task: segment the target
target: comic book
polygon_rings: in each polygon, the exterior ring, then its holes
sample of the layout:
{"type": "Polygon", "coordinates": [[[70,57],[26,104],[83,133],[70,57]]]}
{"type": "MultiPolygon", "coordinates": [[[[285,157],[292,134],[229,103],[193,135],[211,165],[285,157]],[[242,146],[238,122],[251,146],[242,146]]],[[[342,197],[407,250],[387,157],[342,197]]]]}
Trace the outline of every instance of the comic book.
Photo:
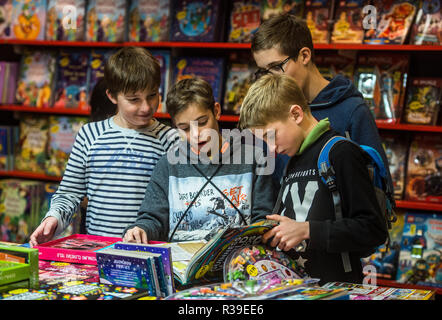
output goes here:
{"type": "Polygon", "coordinates": [[[49,116],[49,134],[48,157],[46,162],[45,171],[47,175],[62,177],[77,134],[81,127],[90,120],[86,117],[58,116],[49,116]]]}
{"type": "Polygon", "coordinates": [[[384,245],[379,246],[373,254],[368,257],[361,259],[363,270],[365,276],[373,276],[384,279],[395,280],[398,266],[401,239],[404,226],[405,216],[405,212],[395,212],[397,217],[396,222],[392,223],[392,227],[389,231],[390,237],[390,243],[388,247],[384,245]],[[365,267],[367,266],[374,266],[375,271],[365,267]]]}
{"type": "Polygon", "coordinates": [[[75,51],[61,50],[57,59],[56,85],[54,93],[52,106],[55,108],[66,108],[82,110],[88,110],[87,96],[88,78],[89,51],[75,51]]]}
{"type": "Polygon", "coordinates": [[[315,64],[318,68],[319,72],[326,78],[331,79],[338,75],[342,75],[353,81],[356,63],[356,59],[355,55],[349,52],[337,52],[335,53],[326,53],[328,54],[319,53],[315,55],[315,64]]]}
{"type": "Polygon", "coordinates": [[[362,94],[376,120],[390,123],[394,123],[398,122],[401,116],[402,108],[405,94],[407,75],[408,77],[408,65],[409,57],[407,54],[395,53],[389,53],[375,54],[372,53],[368,54],[359,54],[355,75],[355,83],[357,88],[362,94]]]}
{"type": "Polygon", "coordinates": [[[364,44],[404,44],[417,11],[418,0],[375,0],[374,4],[377,9],[378,17],[376,25],[376,29],[369,29],[365,31],[364,38],[364,44]]]}
{"type": "Polygon", "coordinates": [[[381,140],[385,150],[388,161],[389,168],[393,182],[393,188],[394,198],[398,200],[404,199],[403,198],[405,187],[405,181],[406,167],[408,159],[408,151],[410,143],[408,136],[403,135],[394,133],[381,132],[381,140]]]}
{"type": "Polygon", "coordinates": [[[202,240],[198,241],[178,242],[169,243],[157,246],[171,247],[172,252],[173,266],[175,279],[183,285],[205,282],[220,282],[223,278],[223,273],[224,263],[231,253],[240,248],[261,243],[262,235],[276,225],[273,221],[267,220],[263,220],[246,226],[229,227],[214,229],[209,237],[209,241],[202,240]]]}
{"type": "Polygon", "coordinates": [[[230,61],[227,72],[227,77],[225,81],[225,87],[224,102],[222,105],[223,113],[228,114],[234,114],[238,115],[244,98],[249,88],[254,80],[254,73],[256,70],[256,65],[250,63],[245,61],[230,61]]]}
{"type": "Polygon", "coordinates": [[[289,13],[299,18],[304,17],[304,0],[276,0],[278,1],[270,0],[261,0],[261,20],[262,22],[269,19],[270,17],[284,13],[289,13]]]}
{"type": "Polygon", "coordinates": [[[0,300],[130,300],[148,296],[147,290],[130,287],[119,286],[102,284],[94,282],[89,282],[78,280],[49,285],[42,284],[39,290],[33,289],[28,289],[24,288],[16,289],[0,293],[0,300]]]}
{"type": "Polygon", "coordinates": [[[442,242],[442,218],[436,213],[428,213],[410,212],[406,214],[399,258],[399,264],[396,281],[404,283],[442,288],[442,266],[441,262],[442,242]]]}
{"type": "Polygon", "coordinates": [[[171,60],[171,55],[170,51],[162,50],[150,50],[151,54],[157,59],[160,65],[161,75],[161,82],[159,90],[160,96],[160,104],[156,112],[160,112],[167,113],[166,106],[166,100],[167,94],[170,84],[171,60]]]}
{"type": "Polygon", "coordinates": [[[254,34],[259,26],[260,22],[260,0],[243,1],[245,0],[233,0],[232,3],[232,9],[230,15],[228,42],[248,43],[251,42],[251,39],[254,34]]]}
{"type": "Polygon", "coordinates": [[[411,79],[404,111],[404,118],[403,116],[404,123],[427,125],[435,125],[437,120],[442,98],[442,78],[413,78],[411,79]]]}
{"type": "Polygon", "coordinates": [[[132,0],[130,6],[128,16],[128,41],[141,42],[154,42],[167,41],[169,40],[170,26],[170,0],[132,0]]]}
{"type": "Polygon", "coordinates": [[[407,168],[405,194],[405,200],[418,201],[423,201],[435,203],[442,203],[442,139],[441,135],[430,135],[415,135],[410,145],[407,168]]]}
{"type": "Polygon", "coordinates": [[[50,285],[73,281],[81,280],[87,282],[99,282],[99,275],[97,267],[92,265],[71,263],[54,261],[40,260],[39,263],[39,280],[41,284],[46,285],[50,285]]]}
{"type": "Polygon", "coordinates": [[[331,36],[331,43],[354,43],[358,44],[362,43],[364,36],[364,31],[362,23],[363,21],[363,14],[362,9],[365,5],[369,4],[369,0],[339,0],[337,4],[333,28],[331,36]]]}
{"type": "Polygon", "coordinates": [[[441,0],[422,0],[420,3],[421,5],[417,12],[416,19],[413,24],[410,39],[410,44],[423,45],[441,45],[442,41],[442,15],[441,0]]]}
{"type": "Polygon", "coordinates": [[[54,240],[35,246],[39,251],[39,260],[46,260],[88,264],[97,266],[96,251],[111,245],[118,241],[122,240],[121,238],[113,237],[107,237],[79,234],[72,234],[74,235],[54,240]]]}
{"type": "Polygon", "coordinates": [[[170,37],[171,41],[215,42],[221,41],[223,37],[222,30],[223,32],[224,12],[223,1],[219,0],[192,0],[188,1],[172,0],[171,31],[170,37]]]}
{"type": "Polygon", "coordinates": [[[12,179],[0,180],[0,240],[5,241],[23,243],[28,241],[31,233],[36,226],[32,224],[34,216],[40,207],[40,201],[42,194],[42,184],[38,181],[32,181],[12,179]]]}
{"type": "Polygon", "coordinates": [[[151,242],[148,244],[140,244],[130,243],[118,242],[114,244],[114,248],[122,250],[143,251],[159,254],[161,255],[163,270],[157,273],[164,276],[164,281],[166,288],[166,296],[173,294],[175,290],[173,278],[173,270],[172,261],[171,248],[161,246],[151,242]]]}
{"type": "Polygon", "coordinates": [[[332,20],[333,9],[332,5],[335,3],[333,1],[325,0],[306,0],[305,3],[305,17],[306,23],[311,33],[312,37],[313,43],[318,44],[325,44],[329,43],[330,32],[329,31],[329,20],[332,20]]]}
{"type": "Polygon", "coordinates": [[[24,0],[13,0],[12,5],[12,16],[11,20],[12,36],[11,38],[23,40],[44,40],[45,31],[46,13],[47,0],[36,0],[32,1],[24,0]]]}
{"type": "Polygon", "coordinates": [[[15,243],[2,242],[0,245],[0,260],[13,261],[21,263],[25,263],[29,265],[28,287],[36,289],[39,287],[39,267],[38,250],[33,248],[27,248],[15,243]]]}
{"type": "Polygon", "coordinates": [[[120,42],[124,41],[125,32],[126,8],[126,0],[116,0],[112,1],[104,0],[89,0],[87,5],[86,18],[86,33],[85,37],[86,41],[111,42],[120,42]]]}
{"type": "Polygon", "coordinates": [[[84,33],[85,29],[84,25],[86,5],[86,0],[48,0],[46,17],[45,40],[72,41],[84,41],[84,33]]]}
{"type": "Polygon", "coordinates": [[[122,250],[111,248],[105,248],[96,252],[100,283],[107,284],[134,287],[148,290],[150,296],[165,297],[167,294],[163,269],[161,259],[161,255],[149,252],[142,251],[122,250]]]}
{"type": "Polygon", "coordinates": [[[43,51],[25,50],[22,56],[18,81],[17,83],[16,98],[17,102],[25,106],[30,106],[39,108],[44,107],[50,107],[50,100],[52,95],[54,83],[56,60],[55,53],[47,50],[43,51]]]}
{"type": "Polygon", "coordinates": [[[7,39],[11,37],[12,33],[11,27],[12,11],[12,4],[13,0],[0,0],[0,39],[7,39]]]}
{"type": "Polygon", "coordinates": [[[182,79],[194,77],[200,77],[207,81],[212,87],[215,100],[218,102],[222,101],[222,91],[224,68],[224,58],[195,57],[177,57],[174,61],[173,69],[174,74],[173,81],[175,83],[182,79]]]}

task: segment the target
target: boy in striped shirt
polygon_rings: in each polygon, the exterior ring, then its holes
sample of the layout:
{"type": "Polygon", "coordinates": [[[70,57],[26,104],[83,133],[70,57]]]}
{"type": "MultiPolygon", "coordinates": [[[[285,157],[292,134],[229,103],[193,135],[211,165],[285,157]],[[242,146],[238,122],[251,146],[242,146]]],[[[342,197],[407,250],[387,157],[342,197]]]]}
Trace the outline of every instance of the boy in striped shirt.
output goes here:
{"type": "Polygon", "coordinates": [[[50,208],[39,227],[31,235],[29,243],[33,246],[48,241],[63,231],[70,223],[84,196],[88,198],[86,217],[86,232],[93,235],[120,237],[124,229],[135,221],[154,167],[161,156],[169,150],[179,139],[177,131],[153,118],[159,104],[159,90],[161,75],[158,61],[144,48],[126,47],[121,49],[109,58],[105,66],[104,75],[107,86],[106,95],[117,107],[116,115],[105,120],[86,124],[82,127],[77,135],[63,178],[57,191],[52,199],[50,208]]]}

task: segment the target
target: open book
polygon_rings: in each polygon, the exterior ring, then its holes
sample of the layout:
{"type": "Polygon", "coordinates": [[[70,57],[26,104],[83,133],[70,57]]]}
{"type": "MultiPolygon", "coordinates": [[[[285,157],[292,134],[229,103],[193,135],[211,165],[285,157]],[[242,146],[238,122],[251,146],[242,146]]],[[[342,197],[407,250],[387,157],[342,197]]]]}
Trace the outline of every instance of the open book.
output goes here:
{"type": "Polygon", "coordinates": [[[262,235],[272,228],[277,225],[277,222],[269,220],[263,220],[250,225],[244,226],[227,227],[217,230],[209,241],[202,240],[198,241],[178,242],[172,243],[156,244],[156,246],[166,246],[171,248],[173,265],[174,277],[183,285],[205,282],[222,281],[224,263],[228,256],[237,249],[247,246],[261,243],[262,235]]]}

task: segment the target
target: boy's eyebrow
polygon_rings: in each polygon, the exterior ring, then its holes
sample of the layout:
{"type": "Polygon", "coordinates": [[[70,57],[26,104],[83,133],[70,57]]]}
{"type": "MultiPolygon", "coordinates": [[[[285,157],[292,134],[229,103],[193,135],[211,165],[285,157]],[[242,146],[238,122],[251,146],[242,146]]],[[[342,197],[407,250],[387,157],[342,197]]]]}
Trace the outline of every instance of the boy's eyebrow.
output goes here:
{"type": "MultiPolygon", "coordinates": [[[[194,120],[190,120],[193,121],[197,121],[205,117],[207,117],[207,115],[203,115],[194,120]]],[[[176,126],[183,125],[187,125],[187,123],[177,123],[176,126]]]]}

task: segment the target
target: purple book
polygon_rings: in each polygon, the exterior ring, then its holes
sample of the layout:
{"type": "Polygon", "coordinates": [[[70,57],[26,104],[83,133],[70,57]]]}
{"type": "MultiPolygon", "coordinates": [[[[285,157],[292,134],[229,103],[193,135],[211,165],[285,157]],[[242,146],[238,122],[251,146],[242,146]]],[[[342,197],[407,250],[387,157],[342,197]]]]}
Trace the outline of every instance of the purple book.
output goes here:
{"type": "Polygon", "coordinates": [[[9,65],[9,71],[8,84],[7,95],[5,103],[8,104],[15,104],[15,97],[17,81],[18,74],[19,68],[19,64],[15,62],[10,62],[9,65]]]}
{"type": "Polygon", "coordinates": [[[3,90],[5,83],[5,76],[6,62],[0,61],[0,103],[4,103],[3,98],[3,90]]]}

